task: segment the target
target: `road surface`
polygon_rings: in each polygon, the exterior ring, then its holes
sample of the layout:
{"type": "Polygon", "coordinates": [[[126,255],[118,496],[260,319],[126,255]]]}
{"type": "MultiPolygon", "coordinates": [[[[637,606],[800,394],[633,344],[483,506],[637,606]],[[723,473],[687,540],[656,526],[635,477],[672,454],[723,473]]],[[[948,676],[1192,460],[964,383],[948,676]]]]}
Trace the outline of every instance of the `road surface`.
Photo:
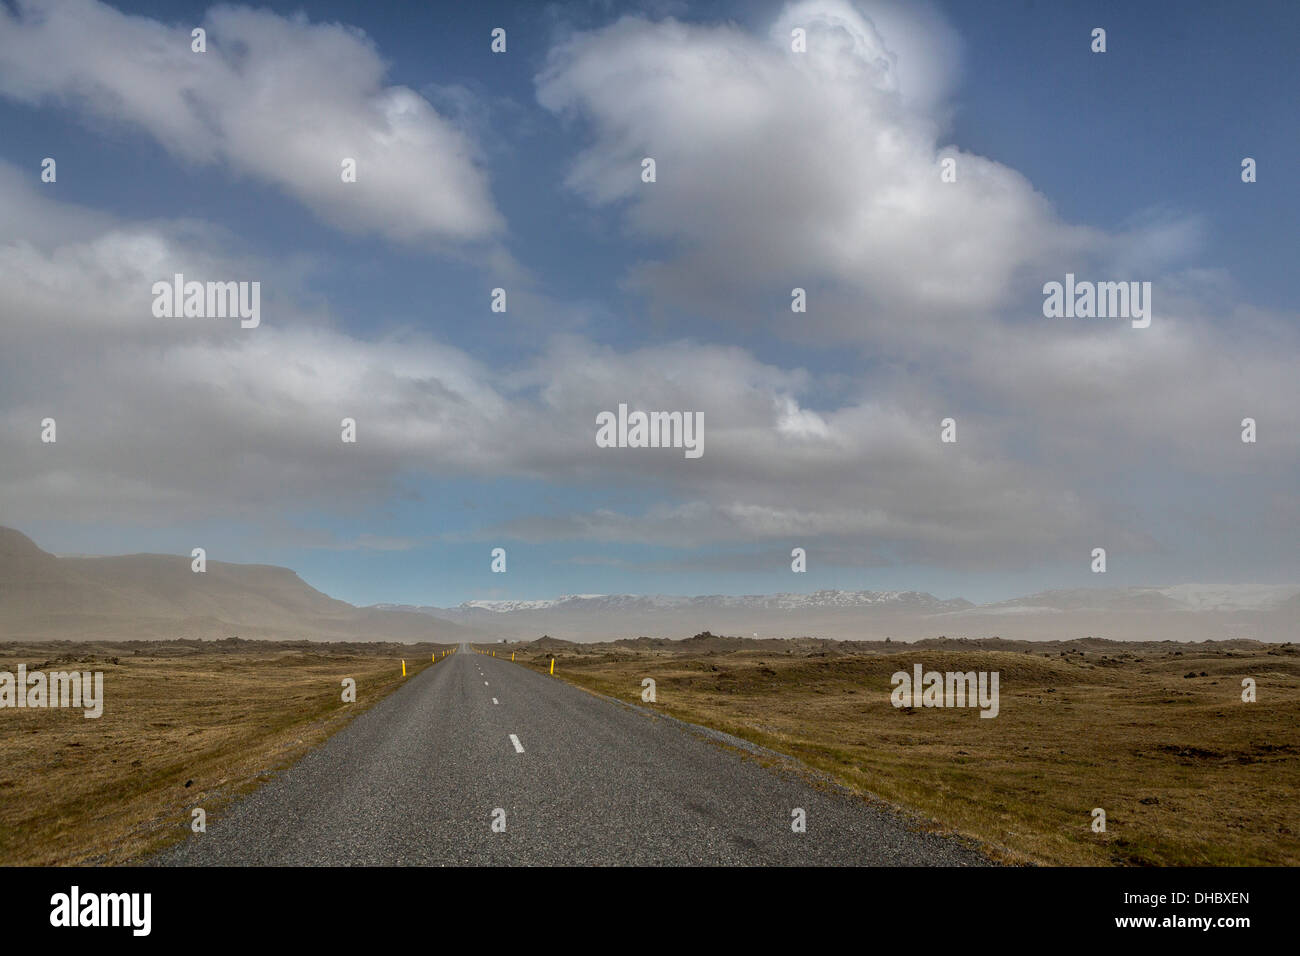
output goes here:
{"type": "Polygon", "coordinates": [[[175,865],[980,865],[983,858],[949,839],[912,830],[901,817],[845,793],[813,786],[795,774],[770,770],[682,723],[596,696],[547,675],[465,648],[426,669],[263,787],[232,805],[207,828],[150,862],[175,865]],[[806,832],[792,831],[795,808],[806,811],[806,832]]]}

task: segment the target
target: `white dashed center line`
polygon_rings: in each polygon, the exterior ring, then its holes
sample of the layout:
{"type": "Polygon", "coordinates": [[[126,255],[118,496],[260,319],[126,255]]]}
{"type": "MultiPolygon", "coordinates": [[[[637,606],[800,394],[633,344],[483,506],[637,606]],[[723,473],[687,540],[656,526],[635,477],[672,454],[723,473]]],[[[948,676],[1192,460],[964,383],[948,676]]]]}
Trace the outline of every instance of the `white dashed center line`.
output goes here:
{"type": "Polygon", "coordinates": [[[524,753],[524,749],[516,734],[510,734],[509,738],[513,744],[517,753],[524,753]]]}

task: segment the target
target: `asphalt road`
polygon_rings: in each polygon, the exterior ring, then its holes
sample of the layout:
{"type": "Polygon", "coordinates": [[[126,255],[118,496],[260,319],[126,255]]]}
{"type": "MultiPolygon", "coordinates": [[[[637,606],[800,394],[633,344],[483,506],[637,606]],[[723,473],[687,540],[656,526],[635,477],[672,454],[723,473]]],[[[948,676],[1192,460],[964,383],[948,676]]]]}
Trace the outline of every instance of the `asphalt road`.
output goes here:
{"type": "Polygon", "coordinates": [[[272,781],[232,806],[209,826],[151,862],[174,865],[979,865],[982,858],[948,839],[912,830],[901,817],[844,793],[815,787],[793,774],[770,770],[676,721],[607,700],[516,664],[463,649],[425,670],[272,781]],[[806,832],[795,833],[791,825],[795,807],[806,811],[806,832]]]}

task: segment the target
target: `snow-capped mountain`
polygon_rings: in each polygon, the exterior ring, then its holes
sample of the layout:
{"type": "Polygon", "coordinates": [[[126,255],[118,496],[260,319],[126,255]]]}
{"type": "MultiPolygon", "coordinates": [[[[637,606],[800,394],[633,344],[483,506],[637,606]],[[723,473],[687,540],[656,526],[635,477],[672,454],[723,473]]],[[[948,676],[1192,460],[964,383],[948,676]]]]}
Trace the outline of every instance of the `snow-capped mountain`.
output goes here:
{"type": "Polygon", "coordinates": [[[1056,590],[978,606],[962,598],[942,599],[926,592],[825,590],[807,594],[673,596],[669,595],[579,594],[539,600],[473,600],[451,608],[380,605],[385,608],[421,612],[513,639],[549,635],[574,640],[598,640],[635,636],[686,637],[701,631],[769,637],[817,636],[839,639],[916,639],[941,636],[1057,639],[1088,636],[1140,640],[1195,640],[1243,637],[1280,641],[1300,639],[1300,586],[1190,584],[1164,587],[1056,590]]]}
{"type": "Polygon", "coordinates": [[[786,593],[738,596],[718,595],[688,597],[664,595],[597,594],[565,595],[549,600],[519,601],[468,601],[458,606],[457,610],[480,609],[499,613],[556,608],[599,610],[703,608],[755,608],[769,610],[891,606],[912,608],[933,613],[970,608],[975,606],[965,599],[941,600],[927,593],[911,591],[858,591],[825,590],[807,594],[786,593]]]}

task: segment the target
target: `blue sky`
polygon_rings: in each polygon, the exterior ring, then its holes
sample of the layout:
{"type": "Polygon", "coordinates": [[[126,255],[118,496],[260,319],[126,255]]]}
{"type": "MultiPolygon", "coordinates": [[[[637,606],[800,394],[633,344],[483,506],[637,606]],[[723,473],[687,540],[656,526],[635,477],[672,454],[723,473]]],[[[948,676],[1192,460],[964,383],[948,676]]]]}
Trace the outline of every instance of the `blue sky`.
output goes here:
{"type": "Polygon", "coordinates": [[[896,587],[989,601],[1052,587],[1296,580],[1296,313],[1290,279],[1300,193],[1287,162],[1297,154],[1294,4],[940,4],[827,3],[796,4],[265,4],[257,17],[213,15],[206,4],[8,4],[0,26],[0,191],[19,212],[0,235],[5,331],[0,519],[58,553],[184,552],[203,545],[212,559],[281,564],[345,601],[435,604],[601,592],[730,593],[896,587]],[[157,244],[157,279],[183,269],[262,281],[265,319],[261,329],[157,327],[125,237],[157,244]],[[1069,271],[1103,280],[1148,279],[1156,289],[1154,330],[1042,318],[1040,285],[1069,271]],[[670,449],[596,449],[596,411],[672,400],[706,414],[706,454],[693,463],[670,449]],[[372,219],[312,180],[360,135],[369,147],[358,174],[372,219]],[[411,146],[394,145],[381,102],[393,89],[422,100],[411,146]],[[956,148],[960,200],[948,201],[922,166],[956,148]],[[468,183],[465,215],[450,225],[436,163],[468,183]],[[811,48],[800,61],[779,41],[789,24],[809,24],[811,48]],[[60,412],[57,448],[33,443],[44,407],[60,412]],[[326,445],[347,414],[359,419],[357,446],[326,445]],[[639,184],[637,158],[660,152],[659,182],[639,184]],[[290,61],[320,74],[303,89],[279,72],[290,61]],[[810,315],[789,313],[790,286],[809,288],[810,315]],[[938,446],[938,419],[958,418],[958,444],[938,446]],[[189,28],[207,27],[211,51],[190,54],[189,28]],[[1260,419],[1260,443],[1242,446],[1239,420],[1260,419]],[[1107,576],[1088,570],[1093,546],[1108,547],[1107,576]],[[493,287],[508,288],[507,314],[486,309],[493,287]],[[789,551],[808,549],[808,573],[791,574],[789,551]],[[508,573],[491,574],[489,551],[507,548],[508,573]],[[44,156],[58,158],[58,182],[39,182],[44,156]],[[1259,161],[1259,182],[1240,182],[1243,156],[1259,161]],[[507,53],[489,52],[491,28],[507,29],[507,53]],[[1089,51],[1094,26],[1107,29],[1107,53],[1089,51]]]}

